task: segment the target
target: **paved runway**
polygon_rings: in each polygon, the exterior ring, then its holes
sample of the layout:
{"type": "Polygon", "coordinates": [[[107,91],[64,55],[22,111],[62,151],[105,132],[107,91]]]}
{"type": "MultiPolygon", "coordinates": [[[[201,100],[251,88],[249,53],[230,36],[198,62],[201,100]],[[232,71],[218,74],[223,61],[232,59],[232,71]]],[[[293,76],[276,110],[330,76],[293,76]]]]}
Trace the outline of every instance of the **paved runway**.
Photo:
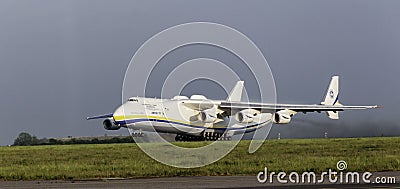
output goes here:
{"type": "Polygon", "coordinates": [[[193,177],[174,177],[152,178],[128,179],[110,179],[83,181],[6,181],[0,182],[0,188],[5,189],[14,189],[19,188],[23,189],[32,188],[81,188],[90,189],[113,188],[119,188],[123,189],[134,188],[174,188],[178,189],[185,188],[263,188],[267,187],[280,188],[400,188],[400,172],[382,172],[378,173],[373,173],[373,177],[378,176],[382,177],[385,176],[395,177],[398,184],[331,184],[327,182],[320,184],[297,185],[291,184],[267,183],[258,183],[256,176],[215,176],[193,177]]]}

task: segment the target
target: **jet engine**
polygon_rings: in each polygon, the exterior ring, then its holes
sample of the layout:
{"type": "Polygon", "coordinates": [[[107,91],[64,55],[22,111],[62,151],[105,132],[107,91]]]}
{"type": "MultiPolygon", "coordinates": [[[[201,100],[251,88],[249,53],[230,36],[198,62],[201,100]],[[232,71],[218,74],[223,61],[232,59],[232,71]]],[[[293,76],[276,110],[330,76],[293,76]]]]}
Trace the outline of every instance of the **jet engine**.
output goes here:
{"type": "Polygon", "coordinates": [[[291,117],[296,113],[292,113],[295,111],[289,110],[283,110],[279,111],[273,114],[273,115],[272,119],[274,123],[279,124],[287,124],[291,121],[291,117]]]}
{"type": "Polygon", "coordinates": [[[198,116],[198,120],[200,120],[205,123],[212,123],[216,121],[217,119],[217,114],[215,110],[216,109],[206,109],[208,110],[201,111],[198,116]]]}
{"type": "Polygon", "coordinates": [[[236,121],[243,123],[249,123],[254,121],[254,119],[252,119],[260,113],[260,112],[256,110],[252,109],[247,109],[240,111],[235,114],[235,117],[236,121]]]}
{"type": "Polygon", "coordinates": [[[105,119],[103,122],[103,125],[106,130],[119,130],[121,127],[115,124],[114,120],[111,118],[107,118],[109,119],[105,119]]]}

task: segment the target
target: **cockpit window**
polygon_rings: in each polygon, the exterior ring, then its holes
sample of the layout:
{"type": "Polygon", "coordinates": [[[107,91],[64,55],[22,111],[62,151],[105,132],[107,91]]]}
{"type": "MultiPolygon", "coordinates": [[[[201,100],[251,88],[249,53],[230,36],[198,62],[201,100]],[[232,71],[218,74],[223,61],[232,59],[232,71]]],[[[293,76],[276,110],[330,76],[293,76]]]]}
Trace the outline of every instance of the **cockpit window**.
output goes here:
{"type": "Polygon", "coordinates": [[[137,102],[138,102],[138,99],[128,99],[128,101],[137,102]]]}

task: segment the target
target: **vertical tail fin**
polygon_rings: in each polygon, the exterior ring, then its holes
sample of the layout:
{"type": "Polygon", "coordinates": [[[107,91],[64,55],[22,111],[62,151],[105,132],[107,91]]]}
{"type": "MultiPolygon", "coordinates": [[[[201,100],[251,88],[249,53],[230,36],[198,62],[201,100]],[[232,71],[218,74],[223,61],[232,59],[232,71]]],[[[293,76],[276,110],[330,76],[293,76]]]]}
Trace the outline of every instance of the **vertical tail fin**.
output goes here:
{"type": "Polygon", "coordinates": [[[323,105],[334,105],[337,101],[338,103],[339,85],[339,76],[333,76],[331,80],[330,84],[328,88],[323,102],[320,103],[323,105]]]}
{"type": "Polygon", "coordinates": [[[244,81],[238,81],[230,93],[227,99],[225,100],[230,101],[241,101],[242,93],[244,85],[244,81]]]}
{"type": "MultiPolygon", "coordinates": [[[[323,102],[321,102],[322,105],[333,106],[341,106],[341,104],[339,102],[339,76],[333,76],[331,80],[330,84],[328,88],[323,102]]],[[[331,111],[327,111],[327,114],[330,119],[339,119],[339,115],[338,112],[331,111]]]]}

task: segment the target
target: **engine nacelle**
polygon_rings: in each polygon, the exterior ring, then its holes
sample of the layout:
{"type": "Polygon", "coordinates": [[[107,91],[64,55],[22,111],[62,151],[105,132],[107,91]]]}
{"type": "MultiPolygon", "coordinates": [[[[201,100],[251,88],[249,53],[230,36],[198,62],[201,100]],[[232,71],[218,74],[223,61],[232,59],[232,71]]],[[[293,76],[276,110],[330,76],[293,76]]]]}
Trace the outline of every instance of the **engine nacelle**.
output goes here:
{"type": "Polygon", "coordinates": [[[291,117],[296,113],[292,113],[295,111],[287,110],[282,110],[280,111],[279,111],[273,114],[272,119],[274,123],[279,124],[287,124],[291,121],[291,117]]]}
{"type": "Polygon", "coordinates": [[[115,124],[113,119],[111,118],[107,118],[109,119],[105,119],[103,122],[104,129],[109,130],[119,130],[121,127],[115,124]]]}
{"type": "Polygon", "coordinates": [[[249,123],[254,121],[254,117],[258,115],[260,112],[256,110],[252,109],[247,109],[240,111],[235,114],[235,120],[242,123],[249,123]]]}
{"type": "Polygon", "coordinates": [[[198,120],[200,120],[205,123],[212,123],[216,121],[217,119],[217,115],[215,110],[211,109],[206,109],[208,110],[201,111],[198,116],[198,120]]]}

